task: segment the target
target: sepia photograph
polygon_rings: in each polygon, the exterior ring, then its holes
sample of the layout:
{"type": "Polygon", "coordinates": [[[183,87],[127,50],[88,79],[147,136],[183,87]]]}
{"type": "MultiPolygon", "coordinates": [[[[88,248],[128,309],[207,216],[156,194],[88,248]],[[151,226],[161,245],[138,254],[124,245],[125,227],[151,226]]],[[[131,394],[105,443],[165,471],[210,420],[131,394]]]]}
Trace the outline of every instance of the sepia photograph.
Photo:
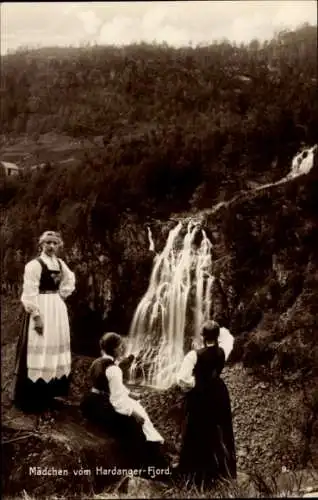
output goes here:
{"type": "Polygon", "coordinates": [[[5,2],[1,3],[0,136],[1,272],[1,494],[5,500],[203,499],[216,498],[318,498],[318,45],[316,0],[174,0],[169,1],[29,2],[5,2]]]}

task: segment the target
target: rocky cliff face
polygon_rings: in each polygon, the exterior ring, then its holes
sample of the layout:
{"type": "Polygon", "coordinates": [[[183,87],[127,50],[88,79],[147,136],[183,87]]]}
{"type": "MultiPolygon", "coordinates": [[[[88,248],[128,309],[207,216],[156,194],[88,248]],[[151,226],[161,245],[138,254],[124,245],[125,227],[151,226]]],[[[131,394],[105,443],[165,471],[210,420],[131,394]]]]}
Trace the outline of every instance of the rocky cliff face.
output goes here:
{"type": "Polygon", "coordinates": [[[113,234],[112,241],[103,247],[101,244],[92,242],[90,251],[86,252],[81,249],[81,241],[77,242],[66,257],[69,264],[76,274],[77,280],[77,286],[76,291],[69,301],[72,325],[74,350],[78,353],[86,355],[94,355],[98,353],[98,341],[102,333],[107,330],[115,330],[126,336],[128,332],[131,319],[141,297],[146,289],[151,270],[153,253],[149,251],[149,245],[146,227],[133,216],[123,216],[118,230],[113,234]]]}

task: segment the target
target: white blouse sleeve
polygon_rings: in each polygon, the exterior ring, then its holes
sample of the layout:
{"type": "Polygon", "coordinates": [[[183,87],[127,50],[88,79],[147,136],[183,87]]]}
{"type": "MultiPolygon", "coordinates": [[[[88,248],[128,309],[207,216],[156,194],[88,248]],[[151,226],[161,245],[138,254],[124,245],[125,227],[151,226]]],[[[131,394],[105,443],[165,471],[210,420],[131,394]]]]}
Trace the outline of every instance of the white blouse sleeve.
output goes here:
{"type": "Polygon", "coordinates": [[[59,289],[59,292],[62,298],[64,299],[71,295],[75,289],[75,274],[73,273],[62,259],[58,259],[61,265],[62,271],[62,278],[59,289]]]}
{"type": "Polygon", "coordinates": [[[225,356],[225,360],[227,360],[230,354],[233,349],[234,342],[234,338],[231,334],[229,330],[221,326],[218,341],[219,347],[220,347],[224,350],[225,356]]]}
{"type": "Polygon", "coordinates": [[[194,387],[195,383],[195,379],[193,375],[193,370],[196,364],[197,360],[197,354],[195,350],[190,350],[187,354],[184,359],[177,375],[177,384],[185,388],[190,388],[194,387]]]}
{"type": "Polygon", "coordinates": [[[39,292],[39,286],[41,275],[42,268],[40,263],[36,260],[33,260],[26,264],[24,271],[23,285],[23,289],[21,297],[21,301],[26,311],[33,316],[39,315],[40,313],[38,300],[39,292]]]}
{"type": "Polygon", "coordinates": [[[129,396],[129,391],[123,383],[123,377],[122,370],[116,365],[111,365],[106,369],[105,373],[109,384],[110,396],[110,402],[116,411],[121,414],[130,416],[133,410],[133,401],[129,396]]]}

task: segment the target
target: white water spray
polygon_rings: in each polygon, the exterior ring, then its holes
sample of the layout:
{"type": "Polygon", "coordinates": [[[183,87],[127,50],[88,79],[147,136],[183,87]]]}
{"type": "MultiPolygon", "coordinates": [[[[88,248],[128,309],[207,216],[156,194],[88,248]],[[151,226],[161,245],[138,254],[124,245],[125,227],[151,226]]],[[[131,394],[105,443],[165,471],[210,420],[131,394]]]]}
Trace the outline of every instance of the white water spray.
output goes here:
{"type": "Polygon", "coordinates": [[[153,239],[151,230],[149,226],[147,226],[148,237],[149,241],[149,251],[155,252],[155,247],[153,239]]]}
{"type": "Polygon", "coordinates": [[[212,245],[205,233],[196,222],[190,221],[187,226],[185,235],[183,226],[180,221],[170,232],[165,247],[161,253],[156,255],[148,289],[138,306],[131,325],[127,348],[128,354],[139,354],[131,368],[131,380],[142,378],[143,383],[166,389],[175,382],[175,377],[184,356],[185,331],[188,325],[198,338],[202,322],[210,318],[211,298],[211,289],[214,278],[211,273],[212,263],[211,249],[212,245]]]}

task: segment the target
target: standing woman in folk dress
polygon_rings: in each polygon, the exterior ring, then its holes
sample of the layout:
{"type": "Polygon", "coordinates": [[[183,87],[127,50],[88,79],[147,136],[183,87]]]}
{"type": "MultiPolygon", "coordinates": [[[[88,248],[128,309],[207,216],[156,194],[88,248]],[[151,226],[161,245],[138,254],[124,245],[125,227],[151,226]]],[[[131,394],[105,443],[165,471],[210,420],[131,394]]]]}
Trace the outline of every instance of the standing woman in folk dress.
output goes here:
{"type": "Polygon", "coordinates": [[[233,348],[234,338],[227,329],[221,327],[214,321],[208,321],[203,325],[202,334],[204,345],[202,349],[192,350],[186,355],[177,377],[177,381],[180,386],[188,390],[186,403],[187,409],[185,428],[177,473],[193,480],[197,486],[211,487],[217,479],[236,479],[236,457],[232,421],[231,406],[228,390],[220,375],[224,367],[225,362],[233,348]]]}
{"type": "Polygon", "coordinates": [[[75,290],[75,276],[62,259],[56,257],[58,250],[64,245],[59,233],[52,231],[45,231],[39,239],[41,253],[39,257],[32,260],[26,264],[24,273],[23,290],[21,298],[25,313],[17,348],[13,390],[13,399],[15,406],[24,411],[38,412],[47,409],[54,403],[54,397],[67,396],[71,369],[70,330],[67,308],[64,300],[75,290]]]}

